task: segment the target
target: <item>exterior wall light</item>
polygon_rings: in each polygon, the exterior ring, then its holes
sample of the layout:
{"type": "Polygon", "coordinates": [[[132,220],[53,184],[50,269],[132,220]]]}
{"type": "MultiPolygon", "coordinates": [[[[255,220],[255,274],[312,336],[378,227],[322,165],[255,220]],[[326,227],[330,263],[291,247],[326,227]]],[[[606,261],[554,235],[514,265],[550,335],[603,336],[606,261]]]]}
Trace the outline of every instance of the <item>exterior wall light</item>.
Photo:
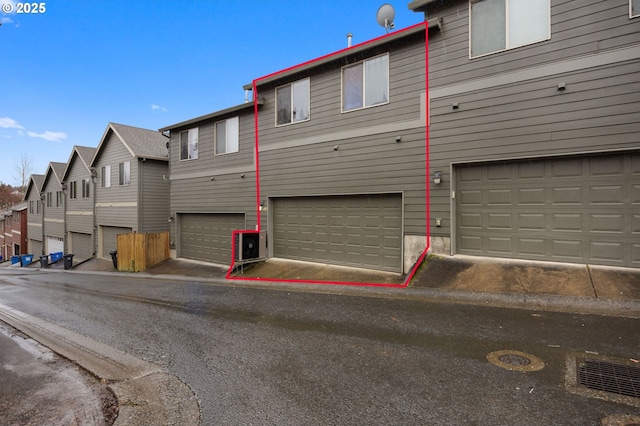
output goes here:
{"type": "Polygon", "coordinates": [[[436,170],[434,171],[433,180],[434,184],[439,185],[442,181],[442,173],[440,170],[436,170]]]}

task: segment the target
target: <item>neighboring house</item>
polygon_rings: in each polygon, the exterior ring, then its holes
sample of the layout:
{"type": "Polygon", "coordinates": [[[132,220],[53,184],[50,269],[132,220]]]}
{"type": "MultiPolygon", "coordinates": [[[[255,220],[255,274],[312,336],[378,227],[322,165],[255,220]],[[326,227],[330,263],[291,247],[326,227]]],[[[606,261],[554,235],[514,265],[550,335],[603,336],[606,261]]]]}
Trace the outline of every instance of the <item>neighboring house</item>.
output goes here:
{"type": "Polygon", "coordinates": [[[44,206],[43,211],[43,233],[44,253],[47,254],[65,251],[65,197],[63,191],[62,178],[67,163],[54,162],[50,162],[44,177],[41,192],[44,196],[43,202],[44,206]]]}
{"type": "Polygon", "coordinates": [[[168,231],[169,205],[169,196],[167,138],[158,132],[109,122],[89,166],[95,168],[97,181],[94,193],[95,201],[95,221],[97,233],[97,257],[109,258],[109,252],[117,248],[117,235],[130,232],[149,233],[168,231]]]}
{"type": "Polygon", "coordinates": [[[257,219],[256,208],[256,176],[253,102],[240,105],[163,128],[160,132],[168,132],[170,136],[170,159],[169,163],[170,193],[170,233],[172,256],[225,264],[231,263],[231,251],[232,231],[239,229],[255,229],[257,219]]]}
{"type": "Polygon", "coordinates": [[[431,179],[441,176],[441,183],[431,185],[431,226],[434,250],[447,253],[538,260],[640,267],[640,62],[640,5],[637,0],[587,1],[533,0],[525,2],[470,0],[414,0],[408,8],[425,13],[429,20],[441,19],[442,31],[429,36],[430,160],[431,179]]]}
{"type": "Polygon", "coordinates": [[[12,247],[13,255],[28,254],[27,247],[27,203],[23,202],[11,207],[11,237],[6,240],[6,245],[12,247]]]}
{"type": "Polygon", "coordinates": [[[95,249],[94,214],[95,170],[90,168],[91,161],[96,152],[96,148],[80,146],[74,146],[62,178],[66,185],[66,205],[65,224],[67,243],[67,252],[74,254],[76,260],[80,261],[92,258],[95,254],[95,249]]]}
{"type": "Polygon", "coordinates": [[[43,207],[44,193],[41,197],[41,191],[44,180],[44,175],[31,174],[25,195],[25,201],[27,204],[27,252],[38,256],[45,254],[44,247],[43,207]]]}
{"type": "Polygon", "coordinates": [[[427,25],[420,24],[256,80],[244,89],[258,89],[253,97],[264,101],[258,117],[259,177],[260,202],[263,206],[260,220],[261,228],[268,231],[268,256],[407,273],[427,247],[426,205],[426,133],[425,58],[427,25]]]}

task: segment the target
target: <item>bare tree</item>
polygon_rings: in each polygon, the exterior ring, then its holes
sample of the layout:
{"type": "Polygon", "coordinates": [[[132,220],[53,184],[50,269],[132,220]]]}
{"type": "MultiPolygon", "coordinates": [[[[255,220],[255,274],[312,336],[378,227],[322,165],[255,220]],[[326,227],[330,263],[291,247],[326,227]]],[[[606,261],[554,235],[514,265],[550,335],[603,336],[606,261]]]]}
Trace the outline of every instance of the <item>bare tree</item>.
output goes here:
{"type": "Polygon", "coordinates": [[[22,153],[20,158],[18,162],[15,166],[15,178],[19,184],[21,191],[25,191],[29,179],[32,173],[32,162],[31,158],[24,153],[22,153]]]}

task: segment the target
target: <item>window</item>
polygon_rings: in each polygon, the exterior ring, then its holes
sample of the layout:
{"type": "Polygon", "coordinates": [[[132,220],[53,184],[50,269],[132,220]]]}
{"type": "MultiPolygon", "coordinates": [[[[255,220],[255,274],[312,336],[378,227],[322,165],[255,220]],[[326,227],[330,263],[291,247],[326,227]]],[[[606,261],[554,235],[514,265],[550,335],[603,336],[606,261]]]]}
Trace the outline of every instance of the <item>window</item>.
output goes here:
{"type": "Polygon", "coordinates": [[[63,204],[63,192],[61,191],[56,191],[56,207],[61,207],[63,204]]]}
{"type": "Polygon", "coordinates": [[[89,198],[90,194],[90,180],[88,179],[83,179],[82,182],[82,198],[89,198]]]}
{"type": "Polygon", "coordinates": [[[630,0],[630,17],[640,17],[640,0],[630,0]]]}
{"type": "Polygon", "coordinates": [[[106,165],[108,166],[103,166],[101,169],[101,187],[105,188],[109,188],[111,183],[111,174],[110,165],[106,165]]]}
{"type": "Polygon", "coordinates": [[[522,46],[550,39],[550,0],[470,0],[470,57],[472,58],[522,46]]]}
{"type": "Polygon", "coordinates": [[[73,182],[69,182],[69,197],[70,199],[74,199],[77,198],[77,182],[75,181],[71,181],[73,182]]]}
{"type": "Polygon", "coordinates": [[[389,103],[389,56],[386,54],[371,59],[347,66],[342,69],[342,108],[343,112],[389,103]]]}
{"type": "Polygon", "coordinates": [[[36,201],[36,214],[40,214],[41,208],[41,201],[37,200],[36,201]]]}
{"type": "Polygon", "coordinates": [[[127,161],[123,163],[119,163],[119,185],[122,186],[130,185],[131,176],[130,175],[130,161],[127,161]]]}
{"type": "Polygon", "coordinates": [[[186,131],[180,132],[180,160],[198,159],[198,128],[194,128],[186,131]]]}
{"type": "Polygon", "coordinates": [[[215,123],[215,154],[220,154],[238,152],[239,148],[239,120],[238,116],[224,121],[215,123]]]}
{"type": "Polygon", "coordinates": [[[47,192],[46,195],[46,207],[52,207],[52,192],[47,192]]]}
{"type": "Polygon", "coordinates": [[[281,125],[310,120],[310,79],[308,78],[277,88],[276,91],[276,125],[281,125]]]}

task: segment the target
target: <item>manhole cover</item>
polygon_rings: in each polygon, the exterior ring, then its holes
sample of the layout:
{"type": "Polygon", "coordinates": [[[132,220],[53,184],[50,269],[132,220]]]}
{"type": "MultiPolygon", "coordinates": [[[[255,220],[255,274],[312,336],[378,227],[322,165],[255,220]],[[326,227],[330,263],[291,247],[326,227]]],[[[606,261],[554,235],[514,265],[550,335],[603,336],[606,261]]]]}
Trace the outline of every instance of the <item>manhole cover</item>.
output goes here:
{"type": "Polygon", "coordinates": [[[518,354],[512,353],[506,353],[508,354],[501,355],[497,358],[502,362],[514,366],[520,367],[525,366],[531,364],[531,360],[524,356],[518,354]]]}
{"type": "Polygon", "coordinates": [[[541,359],[533,355],[518,351],[510,350],[494,351],[487,355],[487,360],[497,366],[514,371],[537,371],[543,369],[545,365],[541,359]]]}

